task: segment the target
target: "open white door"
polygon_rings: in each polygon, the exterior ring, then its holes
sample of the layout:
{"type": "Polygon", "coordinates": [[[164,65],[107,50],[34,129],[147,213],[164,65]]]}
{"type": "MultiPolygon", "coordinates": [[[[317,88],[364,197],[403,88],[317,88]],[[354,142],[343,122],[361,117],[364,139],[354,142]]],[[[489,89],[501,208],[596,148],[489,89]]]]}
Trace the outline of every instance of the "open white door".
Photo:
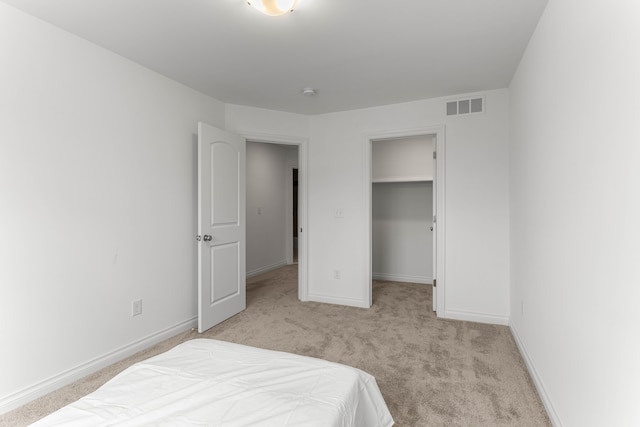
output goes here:
{"type": "Polygon", "coordinates": [[[432,235],[432,254],[433,276],[433,286],[432,299],[433,311],[437,312],[437,236],[437,226],[436,222],[437,218],[436,216],[437,210],[437,187],[436,183],[437,171],[436,167],[437,167],[435,144],[434,143],[433,160],[432,203],[432,223],[431,227],[432,235]]]}
{"type": "Polygon", "coordinates": [[[246,305],[245,194],[245,163],[246,143],[243,138],[202,123],[198,123],[198,304],[198,331],[201,333],[245,309],[246,305]]]}

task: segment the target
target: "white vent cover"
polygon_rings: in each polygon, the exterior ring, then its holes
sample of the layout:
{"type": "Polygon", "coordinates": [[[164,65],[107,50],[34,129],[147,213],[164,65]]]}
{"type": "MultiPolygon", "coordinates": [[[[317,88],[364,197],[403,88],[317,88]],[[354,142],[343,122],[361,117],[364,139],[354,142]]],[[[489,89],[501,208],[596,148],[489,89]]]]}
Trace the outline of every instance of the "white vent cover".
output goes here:
{"type": "Polygon", "coordinates": [[[464,115],[483,113],[484,111],[484,97],[475,97],[477,98],[465,99],[446,102],[446,116],[464,115]]]}

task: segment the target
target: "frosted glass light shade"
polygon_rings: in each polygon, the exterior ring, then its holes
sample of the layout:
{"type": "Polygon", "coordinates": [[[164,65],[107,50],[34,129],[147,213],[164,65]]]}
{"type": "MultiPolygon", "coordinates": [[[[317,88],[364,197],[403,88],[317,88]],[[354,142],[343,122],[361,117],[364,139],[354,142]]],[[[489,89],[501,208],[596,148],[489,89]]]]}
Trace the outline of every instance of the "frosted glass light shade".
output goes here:
{"type": "Polygon", "coordinates": [[[297,0],[248,0],[249,5],[259,10],[265,14],[271,16],[279,16],[292,11],[296,7],[297,0]]]}

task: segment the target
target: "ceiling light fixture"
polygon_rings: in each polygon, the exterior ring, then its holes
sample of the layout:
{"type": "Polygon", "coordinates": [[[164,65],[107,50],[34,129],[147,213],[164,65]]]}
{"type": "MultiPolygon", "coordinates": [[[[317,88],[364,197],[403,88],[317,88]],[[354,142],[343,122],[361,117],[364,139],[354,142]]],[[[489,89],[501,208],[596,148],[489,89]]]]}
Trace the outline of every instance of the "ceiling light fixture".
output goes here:
{"type": "Polygon", "coordinates": [[[279,16],[293,11],[296,5],[298,0],[248,0],[248,4],[257,9],[263,13],[270,16],[279,16]]]}

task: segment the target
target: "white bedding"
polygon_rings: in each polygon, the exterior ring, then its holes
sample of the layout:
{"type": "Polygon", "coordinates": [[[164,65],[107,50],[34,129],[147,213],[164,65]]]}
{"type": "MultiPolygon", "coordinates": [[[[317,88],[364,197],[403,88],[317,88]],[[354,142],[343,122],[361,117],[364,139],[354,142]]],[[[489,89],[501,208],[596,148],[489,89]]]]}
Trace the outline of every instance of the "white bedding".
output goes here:
{"type": "Polygon", "coordinates": [[[388,427],[393,425],[393,421],[373,376],[354,368],[318,359],[206,339],[196,339],[179,345],[164,353],[131,366],[94,392],[38,421],[33,426],[219,426],[232,427],[249,426],[388,427]]]}

